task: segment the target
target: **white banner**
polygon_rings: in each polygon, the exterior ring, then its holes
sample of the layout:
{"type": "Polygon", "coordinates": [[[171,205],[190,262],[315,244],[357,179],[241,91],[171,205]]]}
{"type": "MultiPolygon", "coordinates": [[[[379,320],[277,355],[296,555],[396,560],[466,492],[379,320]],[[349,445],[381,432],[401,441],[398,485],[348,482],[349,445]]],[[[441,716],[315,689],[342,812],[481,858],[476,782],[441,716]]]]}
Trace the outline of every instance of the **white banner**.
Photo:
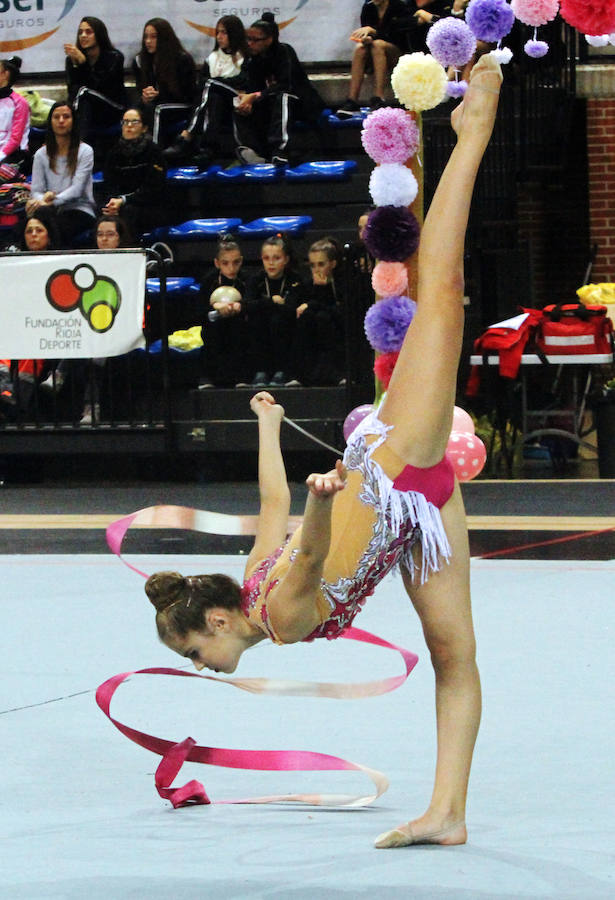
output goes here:
{"type": "Polygon", "coordinates": [[[78,358],[107,357],[121,355],[145,344],[142,330],[145,286],[145,252],[136,250],[75,253],[0,254],[0,358],[18,359],[31,358],[78,358]]]}
{"type": "Polygon", "coordinates": [[[29,73],[63,71],[65,63],[64,43],[75,43],[78,25],[83,15],[95,15],[106,23],[112,43],[125,54],[125,65],[128,70],[140,47],[143,27],[148,19],[155,16],[168,19],[186,48],[200,65],[212,49],[215,22],[223,15],[235,14],[248,26],[266,11],[273,11],[280,28],[282,41],[290,43],[304,62],[349,61],[354,45],[349,40],[349,33],[358,26],[362,0],[282,0],[271,4],[252,3],[230,0],[159,0],[155,3],[127,3],[120,0],[99,0],[94,5],[88,0],[0,0],[0,58],[17,54],[23,58],[22,72],[24,81],[29,73]]]}

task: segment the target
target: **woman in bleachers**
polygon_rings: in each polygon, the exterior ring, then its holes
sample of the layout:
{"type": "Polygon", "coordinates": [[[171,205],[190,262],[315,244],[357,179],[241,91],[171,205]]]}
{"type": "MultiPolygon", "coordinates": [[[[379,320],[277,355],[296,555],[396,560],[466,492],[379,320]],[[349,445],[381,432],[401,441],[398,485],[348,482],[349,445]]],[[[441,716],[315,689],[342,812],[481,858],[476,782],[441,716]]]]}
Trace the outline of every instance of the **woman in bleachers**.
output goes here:
{"type": "Polygon", "coordinates": [[[93,153],[92,147],[81,141],[70,104],[67,100],[59,100],[51,107],[44,145],[34,154],[31,190],[31,197],[26,206],[27,215],[31,215],[42,206],[53,206],[56,212],[62,242],[67,247],[71,247],[76,236],[92,228],[95,217],[95,208],[92,183],[93,153]]]}
{"type": "Polygon", "coordinates": [[[134,233],[140,233],[146,225],[148,209],[160,199],[165,185],[166,167],[161,149],[152,140],[143,119],[143,113],[138,109],[132,108],[125,111],[122,120],[122,134],[118,142],[110,151],[105,162],[104,173],[105,188],[109,198],[101,211],[108,216],[116,216],[121,215],[128,220],[134,233]]]}
{"type": "MultiPolygon", "coordinates": [[[[17,361],[11,373],[12,360],[8,359],[0,359],[0,414],[9,419],[13,419],[28,412],[32,400],[35,384],[44,373],[47,361],[39,359],[23,359],[17,361]]],[[[44,251],[61,249],[62,243],[56,220],[55,212],[50,206],[41,206],[33,215],[26,218],[22,224],[15,249],[21,252],[39,253],[44,251]]]]}
{"type": "Polygon", "coordinates": [[[135,239],[128,223],[119,215],[112,215],[103,214],[97,218],[94,229],[95,243],[96,249],[103,250],[112,250],[120,248],[127,248],[139,246],[135,239]]]}
{"type": "Polygon", "coordinates": [[[240,246],[231,234],[223,234],[219,238],[214,259],[214,268],[201,284],[201,294],[206,304],[206,312],[202,326],[203,349],[202,356],[203,377],[200,384],[200,389],[212,387],[231,387],[244,382],[248,374],[246,370],[246,318],[243,299],[246,289],[246,284],[240,273],[243,262],[240,246]],[[225,295],[220,289],[231,288],[238,292],[237,296],[231,291],[225,295]]]}
{"type": "Polygon", "coordinates": [[[296,310],[297,319],[290,364],[293,378],[286,382],[286,386],[310,385],[335,385],[339,383],[345,368],[344,329],[342,288],[336,279],[338,262],[341,255],[340,246],[334,238],[326,237],[312,243],[308,253],[310,275],[298,288],[299,304],[296,310]]]}
{"type": "Polygon", "coordinates": [[[177,121],[179,117],[186,115],[185,105],[192,106],[195,100],[196,88],[196,69],[193,57],[186,51],[170,23],[163,18],[155,17],[146,22],[143,32],[141,49],[133,61],[133,70],[137,89],[148,124],[153,124],[154,140],[162,142],[159,132],[164,126],[177,121]],[[161,124],[159,117],[164,109],[165,115],[165,122],[161,124]]]}
{"type": "Polygon", "coordinates": [[[13,90],[13,86],[17,79],[21,68],[21,60],[18,56],[13,58],[0,60],[0,163],[19,164],[22,169],[29,158],[28,147],[30,113],[28,104],[24,98],[13,90]]]}
{"type": "Polygon", "coordinates": [[[233,123],[233,103],[240,90],[245,87],[245,76],[242,69],[247,53],[245,29],[240,19],[234,15],[226,15],[217,20],[215,46],[203,66],[201,75],[202,87],[200,102],[194,111],[186,129],[181,132],[175,144],[164,151],[166,159],[180,162],[193,158],[194,162],[204,167],[211,163],[219,149],[219,134],[222,127],[233,123]]]}
{"type": "Polygon", "coordinates": [[[246,34],[249,56],[245,64],[247,86],[235,108],[235,124],[238,142],[237,154],[242,164],[264,163],[268,158],[275,165],[283,166],[288,163],[291,124],[297,119],[315,122],[325,103],[311,83],[294,50],[290,45],[279,41],[279,31],[273,13],[265,12],[262,17],[251,25],[246,34]]]}
{"type": "Polygon", "coordinates": [[[126,95],[124,81],[124,55],[112,45],[105,23],[93,16],[84,16],[79,25],[75,43],[64,44],[67,92],[79,122],[79,130],[82,138],[92,141],[94,128],[107,128],[118,122],[126,103],[126,95]]]}
{"type": "Polygon", "coordinates": [[[292,348],[297,318],[300,280],[295,266],[291,244],[285,235],[279,234],[268,238],[263,242],[261,250],[262,271],[247,282],[245,297],[245,310],[247,318],[247,360],[254,375],[251,384],[255,387],[269,384],[279,386],[286,384],[290,370],[292,348]]]}

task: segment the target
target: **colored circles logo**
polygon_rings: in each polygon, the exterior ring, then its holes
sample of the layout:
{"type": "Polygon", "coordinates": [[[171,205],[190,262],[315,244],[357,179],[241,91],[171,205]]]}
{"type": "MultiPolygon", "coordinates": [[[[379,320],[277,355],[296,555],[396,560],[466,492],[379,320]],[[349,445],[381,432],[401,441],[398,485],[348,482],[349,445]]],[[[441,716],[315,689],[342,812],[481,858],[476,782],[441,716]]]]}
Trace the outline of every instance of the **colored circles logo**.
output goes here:
{"type": "Polygon", "coordinates": [[[72,270],[62,269],[55,272],[49,277],[46,286],[46,296],[51,306],[60,312],[71,312],[78,308],[92,330],[98,333],[104,333],[112,327],[121,304],[121,293],[118,285],[112,278],[98,275],[90,264],[82,264],[72,270]]]}

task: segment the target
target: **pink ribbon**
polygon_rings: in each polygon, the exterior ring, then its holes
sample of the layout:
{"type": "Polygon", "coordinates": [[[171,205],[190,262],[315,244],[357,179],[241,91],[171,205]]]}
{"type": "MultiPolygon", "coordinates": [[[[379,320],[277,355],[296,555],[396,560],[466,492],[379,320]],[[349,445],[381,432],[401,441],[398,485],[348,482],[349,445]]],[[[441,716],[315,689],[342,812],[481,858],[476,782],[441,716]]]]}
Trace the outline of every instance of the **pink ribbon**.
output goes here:
{"type": "MultiPolygon", "coordinates": [[[[303,696],[316,696],[340,699],[348,699],[374,696],[394,690],[403,684],[418,661],[416,654],[360,629],[349,627],[340,637],[398,651],[404,660],[405,674],[363,683],[346,683],[308,682],[261,678],[223,678],[164,667],[149,668],[115,675],[99,686],[96,693],[97,704],[118,730],[135,743],[163,757],[155,773],[155,785],[160,796],[170,801],[175,808],[193,804],[207,804],[211,802],[202,784],[194,779],[181,787],[171,786],[185,761],[242,769],[288,771],[294,770],[309,771],[352,770],[364,772],[371,780],[376,791],[368,796],[340,794],[292,794],[214,801],[218,803],[255,803],[294,802],[328,806],[364,806],[376,800],[388,788],[388,780],[381,772],[338,757],[311,751],[274,750],[270,751],[240,750],[200,746],[190,737],[180,742],[159,738],[133,728],[118,721],[110,713],[111,700],[119,686],[133,675],[150,674],[194,678],[226,684],[252,693],[303,696]]],[[[150,507],[114,522],[107,528],[107,539],[110,549],[121,559],[121,546],[127,530],[132,524],[151,525],[167,528],[186,528],[223,534],[254,534],[255,517],[235,517],[178,507],[150,507]]],[[[122,559],[134,571],[146,578],[147,574],[122,559]]]]}

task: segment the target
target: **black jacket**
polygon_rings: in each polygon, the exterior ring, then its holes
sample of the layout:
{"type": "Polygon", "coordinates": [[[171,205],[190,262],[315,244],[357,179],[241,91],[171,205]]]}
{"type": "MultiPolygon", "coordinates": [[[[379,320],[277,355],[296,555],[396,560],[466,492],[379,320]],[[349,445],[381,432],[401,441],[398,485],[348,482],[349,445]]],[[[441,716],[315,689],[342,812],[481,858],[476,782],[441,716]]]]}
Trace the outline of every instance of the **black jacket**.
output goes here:
{"type": "Polygon", "coordinates": [[[157,89],[159,93],[154,105],[165,103],[182,103],[191,104],[195,101],[196,93],[196,69],[193,57],[189,53],[183,52],[176,59],[176,74],[177,88],[173,90],[169,84],[159,82],[155,69],[151,64],[150,60],[143,60],[141,53],[137,54],[132,64],[132,68],[139,97],[145,87],[151,86],[157,89]]]}
{"type": "Polygon", "coordinates": [[[87,61],[79,65],[74,65],[70,58],[66,58],[66,80],[69,99],[73,102],[80,88],[86,87],[99,92],[109,99],[123,106],[126,106],[126,95],[124,83],[124,56],[120,51],[114,49],[101,53],[92,67],[87,61]]]}
{"type": "Polygon", "coordinates": [[[294,273],[289,272],[281,279],[269,279],[263,271],[249,279],[244,296],[244,308],[249,318],[251,313],[256,313],[265,309],[269,306],[274,306],[272,296],[279,294],[285,298],[286,306],[296,309],[300,302],[300,280],[294,273]]]}
{"type": "Polygon", "coordinates": [[[247,90],[251,92],[260,91],[263,97],[279,93],[288,93],[298,97],[303,114],[307,116],[316,116],[324,107],[324,102],[310,81],[293,48],[289,44],[274,42],[264,54],[248,57],[244,63],[244,68],[248,85],[247,90]]]}
{"type": "Polygon", "coordinates": [[[144,206],[156,201],[162,193],[165,183],[166,167],[162,151],[147,134],[141,139],[134,141],[120,140],[110,151],[105,162],[104,171],[105,187],[110,197],[124,196],[128,205],[144,206]]]}
{"type": "Polygon", "coordinates": [[[403,52],[407,46],[407,32],[410,25],[411,12],[402,0],[389,0],[389,4],[383,18],[379,20],[377,7],[368,0],[361,9],[360,22],[362,27],[373,27],[377,32],[375,38],[383,40],[396,46],[403,52]]]}

